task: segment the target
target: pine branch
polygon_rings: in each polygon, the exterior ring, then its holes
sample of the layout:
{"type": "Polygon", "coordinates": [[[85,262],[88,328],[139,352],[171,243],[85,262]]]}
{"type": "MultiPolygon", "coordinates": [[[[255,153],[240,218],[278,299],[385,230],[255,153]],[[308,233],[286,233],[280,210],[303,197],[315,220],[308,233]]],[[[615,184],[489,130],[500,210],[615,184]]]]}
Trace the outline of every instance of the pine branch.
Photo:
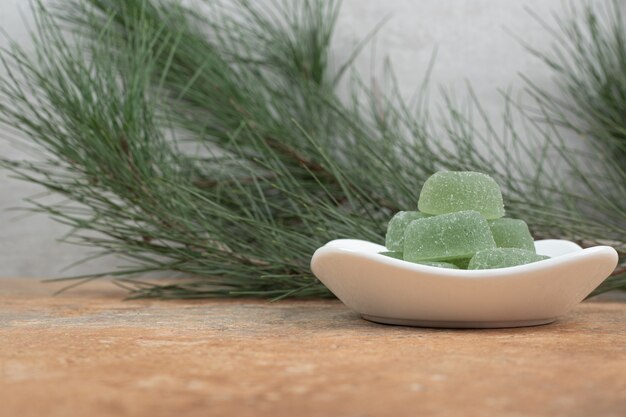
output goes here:
{"type": "MultiPolygon", "coordinates": [[[[137,296],[172,298],[197,298],[215,296],[329,296],[329,292],[310,274],[309,259],[314,250],[329,240],[342,236],[382,242],[387,219],[395,211],[414,207],[423,180],[437,169],[471,169],[491,174],[502,184],[511,215],[530,220],[536,236],[560,237],[597,243],[611,241],[624,254],[624,169],[599,140],[593,154],[611,162],[599,167],[563,140],[563,130],[572,130],[566,119],[557,118],[558,104],[533,91],[538,107],[531,112],[507,99],[504,115],[504,133],[495,129],[470,89],[469,108],[479,116],[477,122],[448,97],[443,126],[435,124],[427,111],[425,86],[417,103],[409,104],[403,99],[390,66],[381,81],[369,86],[354,76],[349,101],[339,99],[336,86],[355,56],[335,66],[331,62],[330,45],[338,11],[335,1],[308,0],[264,6],[241,0],[235,9],[213,2],[204,10],[194,10],[166,0],[71,0],[50,10],[39,4],[36,8],[35,56],[29,56],[17,45],[0,55],[9,75],[0,81],[0,121],[24,134],[40,152],[35,161],[2,161],[18,177],[37,184],[64,198],[63,202],[33,201],[32,208],[72,227],[68,242],[97,247],[130,260],[130,267],[111,273],[137,296]],[[166,270],[188,277],[177,284],[158,285],[125,276],[166,270]],[[513,122],[521,115],[523,127],[513,122]]],[[[602,289],[623,284],[623,276],[615,276],[602,289]]]]}

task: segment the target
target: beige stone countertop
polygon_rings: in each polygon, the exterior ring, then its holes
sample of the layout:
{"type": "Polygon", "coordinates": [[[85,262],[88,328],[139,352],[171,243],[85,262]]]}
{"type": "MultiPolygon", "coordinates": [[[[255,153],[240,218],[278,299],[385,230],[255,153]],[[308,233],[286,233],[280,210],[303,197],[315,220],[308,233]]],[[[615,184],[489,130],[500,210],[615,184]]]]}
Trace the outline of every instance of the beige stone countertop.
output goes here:
{"type": "Polygon", "coordinates": [[[626,416],[626,303],[620,295],[585,302],[553,324],[528,328],[488,330],[442,330],[380,325],[364,321],[338,301],[199,300],[195,301],[122,300],[125,292],[102,280],[53,297],[51,293],[58,287],[31,279],[0,279],[0,417],[86,416],[276,416],[466,416],[626,416]]]}

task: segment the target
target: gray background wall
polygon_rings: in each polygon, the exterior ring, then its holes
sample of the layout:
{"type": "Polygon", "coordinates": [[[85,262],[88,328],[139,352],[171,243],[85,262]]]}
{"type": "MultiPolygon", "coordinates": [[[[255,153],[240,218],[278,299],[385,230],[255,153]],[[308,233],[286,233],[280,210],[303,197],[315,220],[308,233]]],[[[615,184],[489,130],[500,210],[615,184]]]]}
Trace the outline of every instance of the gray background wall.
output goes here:
{"type": "MultiPolygon", "coordinates": [[[[502,103],[497,89],[509,87],[519,89],[521,84],[518,74],[523,73],[548,90],[553,89],[549,72],[527,53],[510,32],[539,47],[548,47],[551,39],[545,29],[525,11],[525,7],[548,19],[551,12],[562,13],[566,4],[561,0],[523,0],[517,1],[480,0],[344,0],[335,41],[335,55],[340,59],[385,16],[391,17],[375,39],[376,60],[371,61],[371,47],[358,60],[358,68],[363,74],[371,75],[372,62],[377,62],[379,70],[383,58],[388,56],[393,63],[401,86],[412,92],[420,82],[435,47],[438,51],[432,82],[462,93],[466,80],[471,83],[487,111],[495,116],[500,113],[502,103]]],[[[6,210],[13,207],[25,206],[23,199],[41,191],[32,185],[14,180],[1,171],[0,176],[0,276],[54,277],[63,274],[76,274],[109,270],[121,262],[113,258],[101,259],[62,272],[63,268],[89,254],[87,249],[60,243],[56,240],[67,232],[65,227],[53,222],[43,215],[36,215],[17,220],[18,213],[6,210]]],[[[0,28],[23,45],[29,46],[28,30],[23,20],[32,21],[27,0],[0,0],[0,28]]],[[[21,153],[2,138],[7,136],[0,126],[0,152],[3,157],[21,158],[21,153]]],[[[1,38],[0,47],[6,45],[6,39],[1,38]]]]}

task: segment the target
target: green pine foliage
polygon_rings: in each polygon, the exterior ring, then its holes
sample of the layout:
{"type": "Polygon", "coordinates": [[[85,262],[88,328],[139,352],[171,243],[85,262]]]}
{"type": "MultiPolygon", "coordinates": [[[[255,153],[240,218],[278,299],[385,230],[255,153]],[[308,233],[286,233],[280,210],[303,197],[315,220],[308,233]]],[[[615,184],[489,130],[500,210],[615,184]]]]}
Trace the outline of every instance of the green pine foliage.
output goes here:
{"type": "MultiPolygon", "coordinates": [[[[475,170],[490,174],[502,185],[510,213],[535,225],[534,236],[570,238],[587,245],[610,242],[625,256],[626,190],[624,166],[603,140],[625,130],[626,120],[602,121],[592,116],[574,131],[588,138],[594,153],[581,152],[564,140],[564,132],[575,130],[560,117],[559,101],[528,84],[536,103],[530,111],[506,99],[502,130],[487,118],[473,94],[463,107],[447,98],[443,121],[428,114],[428,68],[423,68],[425,81],[412,101],[404,100],[388,66],[378,87],[370,87],[351,71],[354,54],[339,62],[333,60],[330,45],[340,5],[332,0],[277,1],[270,6],[244,0],[229,3],[211,2],[201,9],[191,9],[167,0],[69,0],[49,9],[36,4],[35,52],[27,53],[17,44],[0,55],[8,75],[0,80],[0,122],[17,132],[14,139],[31,146],[33,160],[1,162],[19,178],[42,185],[55,199],[32,199],[32,207],[73,228],[66,240],[127,258],[130,267],[74,279],[81,281],[111,274],[136,295],[166,298],[328,296],[330,292],[310,274],[309,261],[314,250],[330,239],[346,237],[383,242],[387,219],[397,210],[414,208],[423,181],[438,169],[475,170]],[[147,283],[136,278],[161,271],[186,277],[169,284],[147,283]],[[351,98],[342,100],[337,92],[342,81],[350,86],[351,98]],[[586,158],[599,156],[611,162],[589,164],[586,158]]],[[[597,28],[614,53],[624,55],[624,31],[602,21],[597,28]]],[[[625,275],[615,274],[599,291],[624,285],[625,275]]],[[[567,72],[555,67],[555,75],[567,92],[567,72]]],[[[594,94],[595,83],[587,83],[585,93],[594,94]]],[[[626,79],[626,66],[614,76],[626,79]]]]}
{"type": "Polygon", "coordinates": [[[574,235],[583,245],[606,244],[614,246],[621,254],[621,264],[600,290],[620,287],[626,285],[626,266],[624,262],[626,227],[626,4],[617,0],[606,0],[598,3],[581,5],[571,3],[567,17],[555,17],[553,26],[536,16],[552,34],[554,40],[551,50],[545,51],[527,45],[528,50],[552,70],[554,82],[558,88],[556,94],[546,93],[530,79],[526,79],[529,95],[535,100],[536,108],[528,112],[527,117],[542,121],[548,134],[547,141],[567,174],[561,194],[570,193],[571,197],[562,202],[569,212],[575,212],[594,223],[594,227],[583,226],[574,235]],[[573,138],[582,146],[570,143],[573,138]]]}

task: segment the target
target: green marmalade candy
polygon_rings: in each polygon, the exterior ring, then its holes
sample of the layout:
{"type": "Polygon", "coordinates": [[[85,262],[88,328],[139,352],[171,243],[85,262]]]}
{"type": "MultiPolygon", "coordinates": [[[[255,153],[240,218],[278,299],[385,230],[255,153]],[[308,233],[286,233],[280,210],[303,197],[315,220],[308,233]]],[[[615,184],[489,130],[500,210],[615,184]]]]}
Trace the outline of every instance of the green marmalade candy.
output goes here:
{"type": "Polygon", "coordinates": [[[492,234],[485,218],[475,211],[463,211],[431,217],[427,217],[412,221],[406,229],[404,247],[404,260],[413,262],[430,261],[446,261],[455,259],[472,257],[477,251],[496,247],[492,234]]]}
{"type": "Polygon", "coordinates": [[[529,231],[527,224],[522,220],[507,218],[501,218],[499,219],[489,220],[488,223],[497,246],[503,248],[518,248],[527,250],[534,253],[535,251],[534,241],[529,231]]]}
{"type": "Polygon", "coordinates": [[[425,217],[426,217],[426,214],[415,211],[400,211],[394,215],[388,224],[385,245],[389,251],[395,251],[402,252],[404,247],[404,237],[406,228],[411,221],[425,217]]]}
{"type": "Polygon", "coordinates": [[[477,252],[472,258],[467,269],[488,269],[503,268],[526,264],[550,258],[527,250],[516,248],[495,248],[493,249],[488,249],[477,252]]]}
{"type": "Polygon", "coordinates": [[[485,174],[468,171],[459,172],[449,171],[440,171],[428,178],[422,188],[418,203],[418,208],[421,212],[434,215],[470,210],[476,211],[488,219],[501,218],[504,214],[504,208],[502,196],[499,186],[492,178],[485,174]]]}

